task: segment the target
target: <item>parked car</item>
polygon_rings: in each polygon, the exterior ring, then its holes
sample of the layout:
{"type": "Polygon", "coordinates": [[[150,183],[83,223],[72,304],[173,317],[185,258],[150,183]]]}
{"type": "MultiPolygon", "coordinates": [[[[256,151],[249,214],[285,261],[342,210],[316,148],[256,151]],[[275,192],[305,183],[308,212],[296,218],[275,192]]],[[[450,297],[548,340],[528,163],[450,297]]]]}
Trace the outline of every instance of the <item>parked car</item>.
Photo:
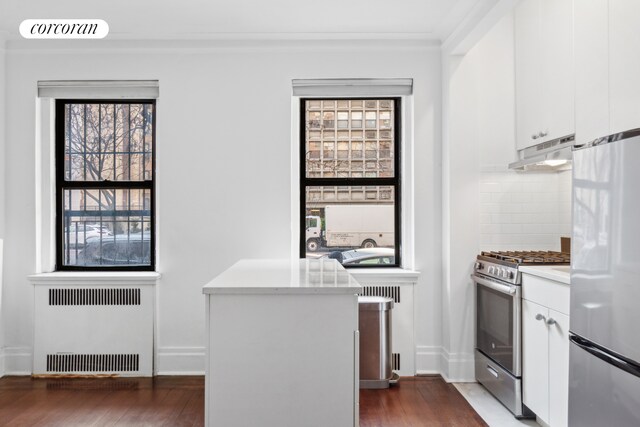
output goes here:
{"type": "Polygon", "coordinates": [[[70,247],[76,247],[83,246],[88,239],[93,238],[99,238],[101,235],[104,238],[113,235],[106,226],[102,226],[98,224],[90,224],[74,223],[64,230],[64,237],[70,247]]]}
{"type": "Polygon", "coordinates": [[[121,234],[104,238],[93,237],[88,239],[84,248],[78,255],[77,265],[140,265],[149,264],[150,260],[150,233],[133,233],[131,234],[121,234]]]}
{"type": "Polygon", "coordinates": [[[324,256],[327,258],[337,259],[343,266],[356,265],[386,265],[395,263],[395,249],[391,248],[381,248],[365,248],[343,251],[336,251],[324,256]]]}

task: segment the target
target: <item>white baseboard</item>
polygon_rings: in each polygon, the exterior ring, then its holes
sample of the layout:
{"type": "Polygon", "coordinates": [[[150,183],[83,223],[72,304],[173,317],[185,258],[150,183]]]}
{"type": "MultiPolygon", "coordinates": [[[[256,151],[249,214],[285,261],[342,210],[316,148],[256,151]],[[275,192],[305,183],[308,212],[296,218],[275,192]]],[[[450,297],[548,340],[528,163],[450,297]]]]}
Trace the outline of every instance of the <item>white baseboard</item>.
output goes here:
{"type": "Polygon", "coordinates": [[[473,353],[450,353],[445,349],[443,347],[441,354],[442,371],[441,374],[446,382],[450,383],[454,382],[458,383],[471,382],[476,382],[475,375],[475,359],[473,353]]]}
{"type": "Polygon", "coordinates": [[[418,375],[439,374],[448,382],[475,382],[475,362],[473,353],[450,353],[442,347],[438,346],[416,346],[416,371],[418,375]]]}
{"type": "Polygon", "coordinates": [[[5,347],[2,352],[1,358],[2,360],[2,371],[3,375],[32,375],[32,367],[33,357],[32,348],[28,347],[5,347]]]}
{"type": "Polygon", "coordinates": [[[442,347],[438,346],[416,346],[416,372],[418,375],[441,374],[441,357],[442,347]]]}
{"type": "Polygon", "coordinates": [[[161,347],[157,349],[155,363],[155,375],[204,375],[205,371],[205,357],[206,351],[204,347],[161,347]]]}

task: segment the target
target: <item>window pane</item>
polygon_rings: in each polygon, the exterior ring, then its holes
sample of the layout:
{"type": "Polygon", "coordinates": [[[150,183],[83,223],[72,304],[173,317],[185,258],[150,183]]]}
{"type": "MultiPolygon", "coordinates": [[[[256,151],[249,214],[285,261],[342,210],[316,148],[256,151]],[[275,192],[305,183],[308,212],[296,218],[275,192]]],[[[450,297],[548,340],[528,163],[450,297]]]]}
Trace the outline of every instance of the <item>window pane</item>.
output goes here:
{"type": "Polygon", "coordinates": [[[64,266],[117,266],[125,265],[146,266],[150,265],[151,191],[147,189],[75,189],[64,190],[63,221],[63,237],[62,242],[63,260],[64,266]]]}
{"type": "Polygon", "coordinates": [[[305,129],[306,177],[318,177],[317,171],[320,177],[364,177],[394,177],[394,164],[392,160],[395,147],[394,132],[394,102],[390,100],[355,100],[345,101],[325,100],[321,101],[305,100],[306,125],[305,129]],[[356,162],[363,159],[367,160],[366,165],[356,162]],[[358,173],[364,169],[368,172],[366,174],[358,173]],[[351,143],[343,146],[342,141],[351,143]],[[361,142],[366,140],[366,148],[361,142]],[[340,141],[336,147],[335,141],[340,141]],[[321,142],[320,148],[317,143],[321,142]]]}
{"type": "Polygon", "coordinates": [[[152,179],[153,121],[153,104],[94,104],[66,104],[64,122],[65,133],[64,148],[65,181],[140,181],[152,179]]]}
{"type": "Polygon", "coordinates": [[[309,186],[305,188],[306,200],[306,256],[310,258],[329,257],[341,260],[344,265],[367,264],[395,264],[395,220],[394,189],[390,186],[309,186]]]}

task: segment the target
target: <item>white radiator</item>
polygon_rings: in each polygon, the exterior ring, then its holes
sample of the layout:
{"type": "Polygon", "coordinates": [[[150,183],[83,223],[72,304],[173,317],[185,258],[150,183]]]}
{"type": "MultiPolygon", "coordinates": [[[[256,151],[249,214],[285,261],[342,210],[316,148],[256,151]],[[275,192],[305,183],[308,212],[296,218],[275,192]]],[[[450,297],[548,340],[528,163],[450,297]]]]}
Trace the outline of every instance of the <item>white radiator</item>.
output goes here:
{"type": "Polygon", "coordinates": [[[35,282],[34,374],[43,375],[68,374],[90,375],[99,374],[113,374],[121,376],[153,376],[154,296],[154,286],[148,283],[108,284],[99,285],[75,281],[71,283],[39,284],[35,282]]]}
{"type": "Polygon", "coordinates": [[[413,290],[415,283],[412,282],[387,284],[373,283],[368,284],[365,279],[357,278],[362,287],[361,295],[374,296],[382,296],[394,299],[394,306],[392,310],[392,370],[402,376],[412,376],[416,375],[415,366],[414,329],[413,290]]]}

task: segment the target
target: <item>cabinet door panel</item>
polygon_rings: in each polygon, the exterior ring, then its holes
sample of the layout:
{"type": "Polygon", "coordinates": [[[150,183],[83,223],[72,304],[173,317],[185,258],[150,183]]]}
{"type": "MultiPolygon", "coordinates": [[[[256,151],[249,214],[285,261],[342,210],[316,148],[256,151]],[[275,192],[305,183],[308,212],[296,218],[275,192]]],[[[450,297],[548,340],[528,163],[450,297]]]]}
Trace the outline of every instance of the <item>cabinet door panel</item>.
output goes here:
{"type": "Polygon", "coordinates": [[[640,82],[638,78],[640,71],[640,29],[638,23],[638,16],[640,16],[640,2],[636,0],[609,0],[609,39],[610,53],[609,57],[610,69],[609,83],[610,87],[610,133],[616,133],[626,130],[640,127],[640,82]]]}
{"type": "Polygon", "coordinates": [[[539,139],[532,139],[533,135],[541,131],[541,109],[540,66],[541,62],[540,41],[540,0],[523,0],[515,10],[515,56],[516,90],[516,109],[517,149],[522,149],[537,144],[539,139]]]}
{"type": "Polygon", "coordinates": [[[549,422],[549,382],[548,371],[549,367],[548,350],[548,331],[545,321],[548,317],[548,309],[540,305],[527,300],[522,300],[522,315],[523,323],[522,327],[523,339],[523,402],[544,421],[549,422]],[[536,319],[536,315],[541,315],[545,318],[541,320],[536,319]]]}
{"type": "Polygon", "coordinates": [[[575,41],[574,45],[575,63],[575,110],[576,144],[583,144],[609,134],[609,96],[608,37],[608,0],[591,0],[587,1],[575,1],[574,6],[574,29],[575,41]]]}
{"type": "Polygon", "coordinates": [[[549,424],[553,427],[560,427],[567,426],[568,422],[568,389],[569,385],[568,381],[569,371],[569,317],[553,310],[549,310],[549,317],[556,322],[549,326],[549,424]]]}
{"type": "Polygon", "coordinates": [[[543,60],[541,65],[542,97],[543,101],[541,122],[542,130],[546,135],[538,142],[543,142],[573,134],[575,129],[574,96],[573,29],[573,0],[541,0],[541,44],[543,60]]]}

